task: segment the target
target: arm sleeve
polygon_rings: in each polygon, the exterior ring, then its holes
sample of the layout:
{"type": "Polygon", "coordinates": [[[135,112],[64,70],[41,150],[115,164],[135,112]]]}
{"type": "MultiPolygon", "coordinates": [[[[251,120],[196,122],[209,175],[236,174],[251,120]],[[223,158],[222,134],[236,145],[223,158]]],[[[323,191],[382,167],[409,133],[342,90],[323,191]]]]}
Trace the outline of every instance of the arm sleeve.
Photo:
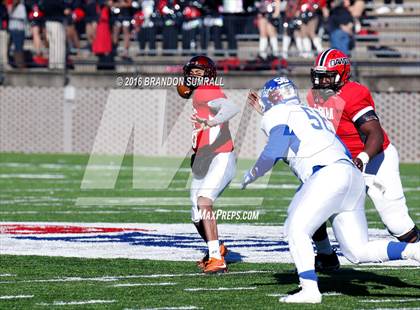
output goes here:
{"type": "Polygon", "coordinates": [[[263,176],[266,172],[270,170],[279,159],[286,157],[290,142],[290,135],[286,135],[287,130],[286,125],[279,125],[272,128],[269,134],[269,138],[268,142],[260,156],[254,166],[256,172],[256,176],[259,177],[263,176]]]}
{"type": "Polygon", "coordinates": [[[218,99],[208,102],[208,106],[213,110],[217,112],[213,119],[208,122],[210,126],[218,125],[223,123],[229,120],[235,116],[240,110],[238,106],[231,101],[225,98],[218,98],[218,99]]]}

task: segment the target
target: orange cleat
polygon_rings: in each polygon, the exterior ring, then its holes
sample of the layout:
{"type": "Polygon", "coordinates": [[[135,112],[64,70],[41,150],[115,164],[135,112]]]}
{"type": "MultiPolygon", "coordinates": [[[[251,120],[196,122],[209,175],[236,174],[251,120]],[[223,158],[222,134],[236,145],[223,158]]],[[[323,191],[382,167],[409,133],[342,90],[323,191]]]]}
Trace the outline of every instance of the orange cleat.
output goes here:
{"type": "MultiPolygon", "coordinates": [[[[196,262],[197,266],[201,269],[204,269],[205,267],[206,262],[209,260],[209,254],[207,253],[202,259],[196,262]]],[[[227,255],[228,251],[227,247],[222,243],[219,248],[220,249],[220,253],[223,259],[226,255],[227,255]]]]}
{"type": "Polygon", "coordinates": [[[204,273],[223,273],[227,272],[227,265],[226,265],[224,257],[220,258],[222,259],[217,259],[212,257],[205,263],[203,270],[204,273]]]}

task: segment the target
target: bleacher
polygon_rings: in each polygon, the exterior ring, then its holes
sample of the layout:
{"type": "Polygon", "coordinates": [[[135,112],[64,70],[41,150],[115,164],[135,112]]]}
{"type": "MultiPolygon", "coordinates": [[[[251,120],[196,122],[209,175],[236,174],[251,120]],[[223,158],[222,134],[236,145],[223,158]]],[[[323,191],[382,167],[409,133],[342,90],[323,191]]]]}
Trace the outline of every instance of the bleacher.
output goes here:
{"type": "MultiPolygon", "coordinates": [[[[380,15],[375,13],[375,8],[382,5],[382,1],[376,1],[367,5],[367,17],[363,19],[362,32],[356,35],[356,46],[352,53],[353,60],[361,64],[380,64],[384,66],[418,66],[420,59],[420,1],[414,0],[406,0],[404,4],[404,14],[398,14],[392,13],[380,15]]],[[[167,65],[176,65],[184,62],[187,57],[180,48],[181,37],[179,37],[179,46],[175,56],[162,56],[162,38],[158,34],[157,41],[157,56],[148,56],[140,53],[137,41],[132,40],[129,52],[132,62],[124,61],[119,55],[115,59],[117,66],[117,71],[132,72],[138,72],[140,66],[143,71],[165,72],[167,65]]],[[[238,58],[242,60],[256,59],[258,52],[258,32],[250,34],[238,34],[238,58]]],[[[78,55],[71,57],[76,72],[89,72],[96,71],[97,57],[82,49],[78,55]]],[[[289,56],[288,63],[299,70],[298,66],[306,66],[313,60],[299,57],[296,48],[292,44],[289,56]]],[[[229,56],[214,56],[212,43],[207,51],[196,50],[196,53],[206,52],[217,60],[223,59],[229,56]]],[[[324,34],[323,41],[323,47],[329,47],[328,36],[324,34]]],[[[25,43],[25,48],[32,49],[30,37],[25,43]]],[[[82,36],[81,46],[86,46],[86,39],[82,36]]],[[[282,37],[280,32],[279,41],[280,47],[282,37]]],[[[221,37],[226,40],[225,36],[221,37]]]]}

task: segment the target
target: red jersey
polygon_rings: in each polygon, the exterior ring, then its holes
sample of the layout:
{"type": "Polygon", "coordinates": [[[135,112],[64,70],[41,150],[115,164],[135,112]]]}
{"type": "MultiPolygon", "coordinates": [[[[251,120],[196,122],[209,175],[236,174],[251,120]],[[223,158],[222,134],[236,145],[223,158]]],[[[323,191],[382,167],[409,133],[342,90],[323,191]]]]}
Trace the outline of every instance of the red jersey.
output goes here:
{"type": "MultiPolygon", "coordinates": [[[[354,159],[358,154],[364,150],[364,137],[358,130],[354,124],[359,117],[371,110],[375,110],[373,99],[368,88],[356,82],[350,81],[343,86],[336,94],[325,101],[318,95],[314,95],[314,90],[309,90],[307,97],[308,105],[317,109],[323,116],[331,121],[336,129],[336,133],[349,150],[354,159]]],[[[390,142],[386,133],[382,128],[384,137],[383,150],[387,148],[390,142]]]]}
{"type": "MultiPolygon", "coordinates": [[[[230,132],[228,122],[225,123],[201,130],[199,124],[195,123],[195,129],[193,132],[193,136],[192,147],[195,153],[196,151],[204,147],[213,145],[216,148],[211,152],[218,153],[231,152],[233,149],[233,143],[230,132]]],[[[208,104],[213,100],[226,97],[222,90],[219,86],[200,86],[194,91],[193,98],[193,104],[194,112],[198,117],[210,120],[218,113],[213,111],[208,104]]]]}

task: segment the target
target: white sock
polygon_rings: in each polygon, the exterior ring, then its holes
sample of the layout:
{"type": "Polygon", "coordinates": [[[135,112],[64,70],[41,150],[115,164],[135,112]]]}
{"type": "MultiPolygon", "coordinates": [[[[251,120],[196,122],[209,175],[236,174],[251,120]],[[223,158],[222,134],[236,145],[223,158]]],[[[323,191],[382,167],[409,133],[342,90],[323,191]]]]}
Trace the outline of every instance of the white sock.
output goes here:
{"type": "Polygon", "coordinates": [[[295,40],[297,49],[298,49],[300,57],[301,56],[303,56],[304,49],[303,46],[303,42],[301,37],[296,37],[295,40]]]}
{"type": "Polygon", "coordinates": [[[299,278],[302,289],[317,292],[319,293],[318,282],[314,280],[305,279],[301,278],[299,278]]]}
{"type": "Polygon", "coordinates": [[[327,238],[321,241],[314,241],[315,245],[316,245],[317,253],[324,254],[328,255],[333,253],[333,251],[330,243],[329,238],[327,238]]]}
{"type": "Polygon", "coordinates": [[[317,36],[312,39],[314,40],[312,40],[315,47],[318,53],[321,53],[323,49],[322,45],[322,41],[320,37],[317,36]]]}
{"type": "Polygon", "coordinates": [[[273,56],[277,57],[278,55],[278,41],[277,36],[273,36],[271,37],[270,38],[270,43],[272,51],[273,56]]]}
{"type": "Polygon", "coordinates": [[[420,243],[418,242],[416,243],[408,243],[403,251],[402,250],[401,257],[403,259],[410,259],[419,260],[420,258],[420,243]]]}
{"type": "Polygon", "coordinates": [[[220,249],[219,240],[213,240],[207,242],[209,251],[209,257],[212,257],[217,259],[221,259],[220,249]]]}
{"type": "Polygon", "coordinates": [[[266,37],[260,37],[259,44],[259,54],[263,59],[267,58],[267,52],[268,42],[268,38],[266,37]]]}
{"type": "Polygon", "coordinates": [[[309,57],[311,56],[312,48],[312,43],[309,37],[304,37],[302,41],[303,42],[304,56],[305,57],[309,57]]]}
{"type": "Polygon", "coordinates": [[[282,41],[282,54],[283,58],[287,58],[288,56],[288,52],[291,42],[291,37],[284,35],[282,41]]]}

